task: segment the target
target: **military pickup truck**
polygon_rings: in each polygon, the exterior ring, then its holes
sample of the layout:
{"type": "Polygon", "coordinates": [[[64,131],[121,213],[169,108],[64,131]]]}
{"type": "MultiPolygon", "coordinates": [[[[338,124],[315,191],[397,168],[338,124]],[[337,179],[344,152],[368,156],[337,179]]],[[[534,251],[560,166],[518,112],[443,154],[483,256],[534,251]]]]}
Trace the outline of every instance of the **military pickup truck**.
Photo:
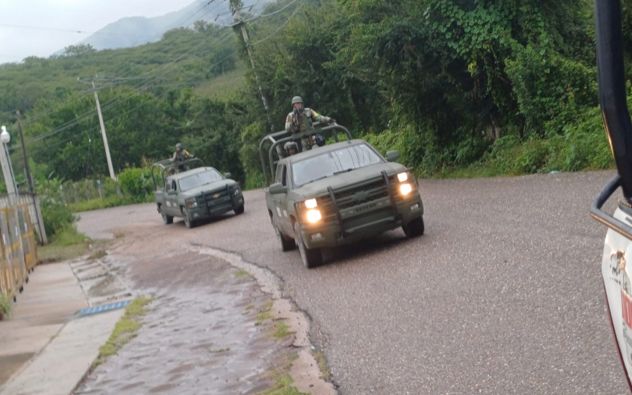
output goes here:
{"type": "Polygon", "coordinates": [[[187,228],[193,227],[198,221],[220,215],[229,211],[234,211],[236,215],[244,213],[244,197],[238,183],[230,178],[230,174],[223,175],[214,168],[195,165],[201,165],[201,161],[194,159],[176,165],[170,160],[154,163],[154,169],[155,199],[158,211],[161,215],[165,224],[172,224],[174,217],[182,217],[187,228]]]}
{"type": "Polygon", "coordinates": [[[398,152],[390,151],[385,158],[373,147],[365,141],[351,138],[350,132],[341,125],[334,124],[317,130],[319,137],[333,138],[334,142],[320,146],[290,156],[284,155],[284,150],[276,148],[290,141],[307,140],[312,136],[290,135],[282,131],[264,136],[259,145],[262,164],[269,186],[265,191],[267,209],[275,232],[284,252],[298,247],[303,264],[309,269],[322,263],[322,249],[336,246],[368,238],[401,226],[407,236],[414,237],[424,234],[423,207],[416,179],[406,167],[393,161],[398,157],[398,152]],[[341,142],[340,135],[345,139],[341,142]]]}

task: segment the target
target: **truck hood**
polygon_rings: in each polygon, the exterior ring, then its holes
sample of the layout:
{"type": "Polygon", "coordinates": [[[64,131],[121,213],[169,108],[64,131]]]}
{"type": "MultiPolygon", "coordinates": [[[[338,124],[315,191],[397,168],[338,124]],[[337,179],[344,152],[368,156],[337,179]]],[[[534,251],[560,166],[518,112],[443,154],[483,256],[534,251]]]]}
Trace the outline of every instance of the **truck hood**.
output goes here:
{"type": "Polygon", "coordinates": [[[232,186],[237,184],[236,182],[230,179],[224,179],[222,180],[216,181],[212,183],[203,185],[186,191],[181,193],[181,196],[185,198],[193,197],[205,192],[210,192],[223,189],[227,186],[232,186]]]}
{"type": "Polygon", "coordinates": [[[323,195],[327,193],[327,188],[331,187],[335,189],[380,176],[382,171],[386,171],[389,176],[402,172],[407,171],[406,167],[398,163],[392,162],[380,163],[360,168],[344,173],[342,173],[313,182],[293,190],[294,193],[301,197],[308,198],[323,195]]]}

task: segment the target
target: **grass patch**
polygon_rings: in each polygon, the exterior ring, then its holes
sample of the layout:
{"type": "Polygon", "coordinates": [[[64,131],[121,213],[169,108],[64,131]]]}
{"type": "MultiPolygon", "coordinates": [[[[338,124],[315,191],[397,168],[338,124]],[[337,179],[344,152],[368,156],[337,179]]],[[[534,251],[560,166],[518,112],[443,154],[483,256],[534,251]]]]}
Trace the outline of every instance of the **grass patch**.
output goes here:
{"type": "Polygon", "coordinates": [[[272,301],[268,301],[257,314],[255,324],[257,326],[261,325],[266,321],[271,319],[272,315],[271,311],[273,303],[272,301]]]}
{"type": "Polygon", "coordinates": [[[331,379],[331,372],[327,363],[324,353],[322,351],[318,351],[313,354],[313,355],[317,363],[318,363],[319,369],[321,373],[321,377],[326,381],[330,381],[331,379]]]}
{"type": "Polygon", "coordinates": [[[140,319],[146,312],[146,305],[151,302],[151,298],[142,296],[137,298],[131,303],[127,307],[124,315],[117,323],[112,333],[106,343],[100,347],[99,354],[93,365],[96,366],[102,364],[109,357],[118,353],[121,348],[136,336],[137,332],[141,325],[140,319]]]}
{"type": "Polygon", "coordinates": [[[41,262],[55,262],[73,259],[86,254],[89,250],[90,239],[84,235],[78,232],[74,225],[69,225],[64,228],[54,236],[53,240],[48,244],[44,246],[38,247],[38,255],[41,262]]]}
{"type": "MultiPolygon", "coordinates": [[[[124,196],[110,196],[103,199],[99,198],[82,201],[69,204],[68,206],[73,213],[95,210],[126,205],[139,203],[138,199],[135,199],[124,196]]],[[[153,201],[153,196],[149,195],[140,203],[153,201]]]]}
{"type": "Polygon", "coordinates": [[[305,393],[301,392],[294,387],[294,382],[289,374],[283,374],[276,377],[274,386],[261,394],[266,395],[304,395],[305,393]]]}
{"type": "Polygon", "coordinates": [[[291,335],[292,333],[289,329],[288,325],[284,322],[282,321],[277,321],[274,326],[273,337],[277,339],[283,339],[291,335]]]}
{"type": "Polygon", "coordinates": [[[236,276],[234,277],[241,278],[250,277],[250,273],[245,270],[241,269],[237,270],[234,275],[236,276]]]}
{"type": "Polygon", "coordinates": [[[11,299],[5,295],[4,294],[0,294],[0,321],[6,318],[10,317],[11,313],[12,307],[11,299]]]}

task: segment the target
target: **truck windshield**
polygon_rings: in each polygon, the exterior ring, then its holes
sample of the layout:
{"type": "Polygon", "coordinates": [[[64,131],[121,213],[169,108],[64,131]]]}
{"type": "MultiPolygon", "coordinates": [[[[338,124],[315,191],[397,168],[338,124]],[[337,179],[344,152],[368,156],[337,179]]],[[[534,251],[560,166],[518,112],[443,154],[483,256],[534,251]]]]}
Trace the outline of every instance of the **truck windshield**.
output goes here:
{"type": "Polygon", "coordinates": [[[358,144],[345,147],[333,151],[323,152],[322,154],[299,161],[292,164],[293,182],[296,187],[343,172],[351,171],[355,169],[382,162],[382,159],[372,148],[365,144],[358,144]]]}
{"type": "Polygon", "coordinates": [[[181,191],[185,191],[207,184],[217,181],[221,180],[223,178],[221,174],[214,169],[210,169],[203,172],[197,173],[180,179],[179,183],[181,191]]]}

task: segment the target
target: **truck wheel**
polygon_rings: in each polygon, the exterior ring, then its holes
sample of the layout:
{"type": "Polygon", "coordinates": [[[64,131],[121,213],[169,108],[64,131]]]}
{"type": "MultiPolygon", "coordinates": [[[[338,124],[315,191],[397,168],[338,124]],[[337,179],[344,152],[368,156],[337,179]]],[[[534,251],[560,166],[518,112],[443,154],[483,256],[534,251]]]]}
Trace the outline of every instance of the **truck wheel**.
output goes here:
{"type": "Polygon", "coordinates": [[[298,246],[302,261],[306,268],[312,268],[322,264],[322,251],[318,248],[308,249],[305,245],[300,232],[298,223],[295,223],[294,227],[296,236],[296,243],[298,246]]]}
{"type": "Polygon", "coordinates": [[[173,223],[173,216],[168,215],[163,211],[161,211],[161,214],[164,224],[168,225],[173,223]]]}
{"type": "Polygon", "coordinates": [[[273,224],[273,225],[275,232],[281,243],[282,251],[284,252],[292,250],[296,248],[296,244],[294,240],[293,239],[286,236],[279,230],[277,226],[273,224]]]}
{"type": "Polygon", "coordinates": [[[403,230],[408,238],[417,237],[423,235],[424,231],[424,224],[423,217],[419,217],[402,226],[403,230]]]}
{"type": "Polygon", "coordinates": [[[191,219],[190,214],[189,214],[187,209],[183,209],[182,212],[183,212],[184,222],[186,227],[189,228],[193,228],[194,226],[194,221],[191,219]]]}
{"type": "Polygon", "coordinates": [[[235,214],[238,215],[243,214],[245,209],[244,204],[241,204],[240,206],[234,209],[235,214]]]}

